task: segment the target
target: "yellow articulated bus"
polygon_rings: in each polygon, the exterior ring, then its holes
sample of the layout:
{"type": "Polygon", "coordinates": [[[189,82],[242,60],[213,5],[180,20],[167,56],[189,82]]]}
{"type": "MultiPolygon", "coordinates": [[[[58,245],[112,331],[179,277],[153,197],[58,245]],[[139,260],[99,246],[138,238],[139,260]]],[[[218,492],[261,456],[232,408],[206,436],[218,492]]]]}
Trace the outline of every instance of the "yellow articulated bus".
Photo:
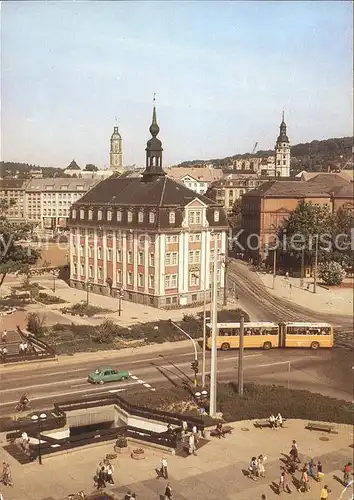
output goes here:
{"type": "MultiPolygon", "coordinates": [[[[333,347],[333,327],[325,323],[290,322],[284,323],[258,322],[248,322],[244,324],[244,348],[262,348],[267,350],[273,348],[284,347],[297,348],[295,347],[311,348],[315,350],[319,348],[328,348],[333,347]]],[[[231,349],[239,348],[239,341],[240,323],[233,323],[218,323],[216,344],[217,348],[225,351],[231,349]]],[[[211,349],[211,336],[208,336],[207,347],[211,349]]],[[[211,325],[209,322],[206,326],[211,330],[211,325]]]]}

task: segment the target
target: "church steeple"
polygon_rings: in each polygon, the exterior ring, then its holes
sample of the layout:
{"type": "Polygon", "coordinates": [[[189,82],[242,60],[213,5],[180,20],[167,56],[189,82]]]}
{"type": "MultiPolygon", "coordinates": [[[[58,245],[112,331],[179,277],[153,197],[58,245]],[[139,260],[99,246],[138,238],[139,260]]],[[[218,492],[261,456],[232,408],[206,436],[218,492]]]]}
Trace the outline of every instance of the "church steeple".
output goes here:
{"type": "Polygon", "coordinates": [[[289,144],[289,140],[287,134],[287,128],[284,117],[284,109],[282,112],[282,121],[280,125],[280,133],[277,140],[277,143],[281,143],[288,142],[289,144]]]}
{"type": "Polygon", "coordinates": [[[154,101],[152,121],[149,130],[151,134],[152,138],[147,141],[146,154],[146,168],[143,174],[143,181],[151,181],[155,180],[159,177],[165,176],[166,174],[162,167],[162,152],[163,150],[161,141],[157,137],[160,130],[159,126],[157,122],[155,100],[154,96],[154,101]]]}
{"type": "Polygon", "coordinates": [[[285,122],[284,115],[284,109],[282,115],[282,120],[280,126],[280,132],[276,142],[275,151],[275,176],[284,177],[290,177],[290,166],[291,160],[289,139],[287,135],[287,126],[285,122]]]}

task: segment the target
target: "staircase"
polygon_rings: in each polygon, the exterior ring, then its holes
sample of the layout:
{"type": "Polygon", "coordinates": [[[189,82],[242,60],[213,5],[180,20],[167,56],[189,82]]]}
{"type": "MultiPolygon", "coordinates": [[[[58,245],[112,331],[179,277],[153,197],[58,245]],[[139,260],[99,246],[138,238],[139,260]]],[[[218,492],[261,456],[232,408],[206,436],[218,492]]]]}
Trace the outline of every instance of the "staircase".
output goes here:
{"type": "Polygon", "coordinates": [[[17,444],[13,443],[10,444],[3,447],[5,451],[6,451],[22,465],[32,462],[32,459],[27,455],[24,452],[17,444]]]}

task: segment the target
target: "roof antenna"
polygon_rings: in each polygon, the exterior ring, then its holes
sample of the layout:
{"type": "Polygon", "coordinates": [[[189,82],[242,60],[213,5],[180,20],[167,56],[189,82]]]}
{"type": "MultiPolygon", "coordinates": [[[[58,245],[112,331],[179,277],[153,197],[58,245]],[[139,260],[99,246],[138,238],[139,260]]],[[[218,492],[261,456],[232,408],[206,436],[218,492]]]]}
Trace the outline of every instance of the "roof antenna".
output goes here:
{"type": "Polygon", "coordinates": [[[284,123],[284,115],[285,113],[284,108],[283,106],[282,113],[282,120],[284,123]]]}

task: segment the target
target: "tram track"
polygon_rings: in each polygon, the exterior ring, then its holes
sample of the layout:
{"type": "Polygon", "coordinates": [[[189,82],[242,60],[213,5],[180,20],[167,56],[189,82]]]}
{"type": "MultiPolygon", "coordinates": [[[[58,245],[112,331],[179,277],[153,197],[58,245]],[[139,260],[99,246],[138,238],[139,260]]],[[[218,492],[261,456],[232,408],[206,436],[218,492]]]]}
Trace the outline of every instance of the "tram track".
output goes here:
{"type": "MultiPolygon", "coordinates": [[[[268,292],[263,283],[257,281],[248,268],[231,260],[228,271],[228,283],[245,302],[254,304],[253,309],[257,309],[262,317],[258,320],[277,322],[290,321],[327,322],[335,325],[335,346],[352,350],[354,338],[352,322],[349,328],[343,325],[337,325],[339,319],[332,315],[317,313],[300,306],[295,305],[283,299],[274,296],[268,292]]],[[[350,323],[350,318],[346,321],[350,323]]]]}

